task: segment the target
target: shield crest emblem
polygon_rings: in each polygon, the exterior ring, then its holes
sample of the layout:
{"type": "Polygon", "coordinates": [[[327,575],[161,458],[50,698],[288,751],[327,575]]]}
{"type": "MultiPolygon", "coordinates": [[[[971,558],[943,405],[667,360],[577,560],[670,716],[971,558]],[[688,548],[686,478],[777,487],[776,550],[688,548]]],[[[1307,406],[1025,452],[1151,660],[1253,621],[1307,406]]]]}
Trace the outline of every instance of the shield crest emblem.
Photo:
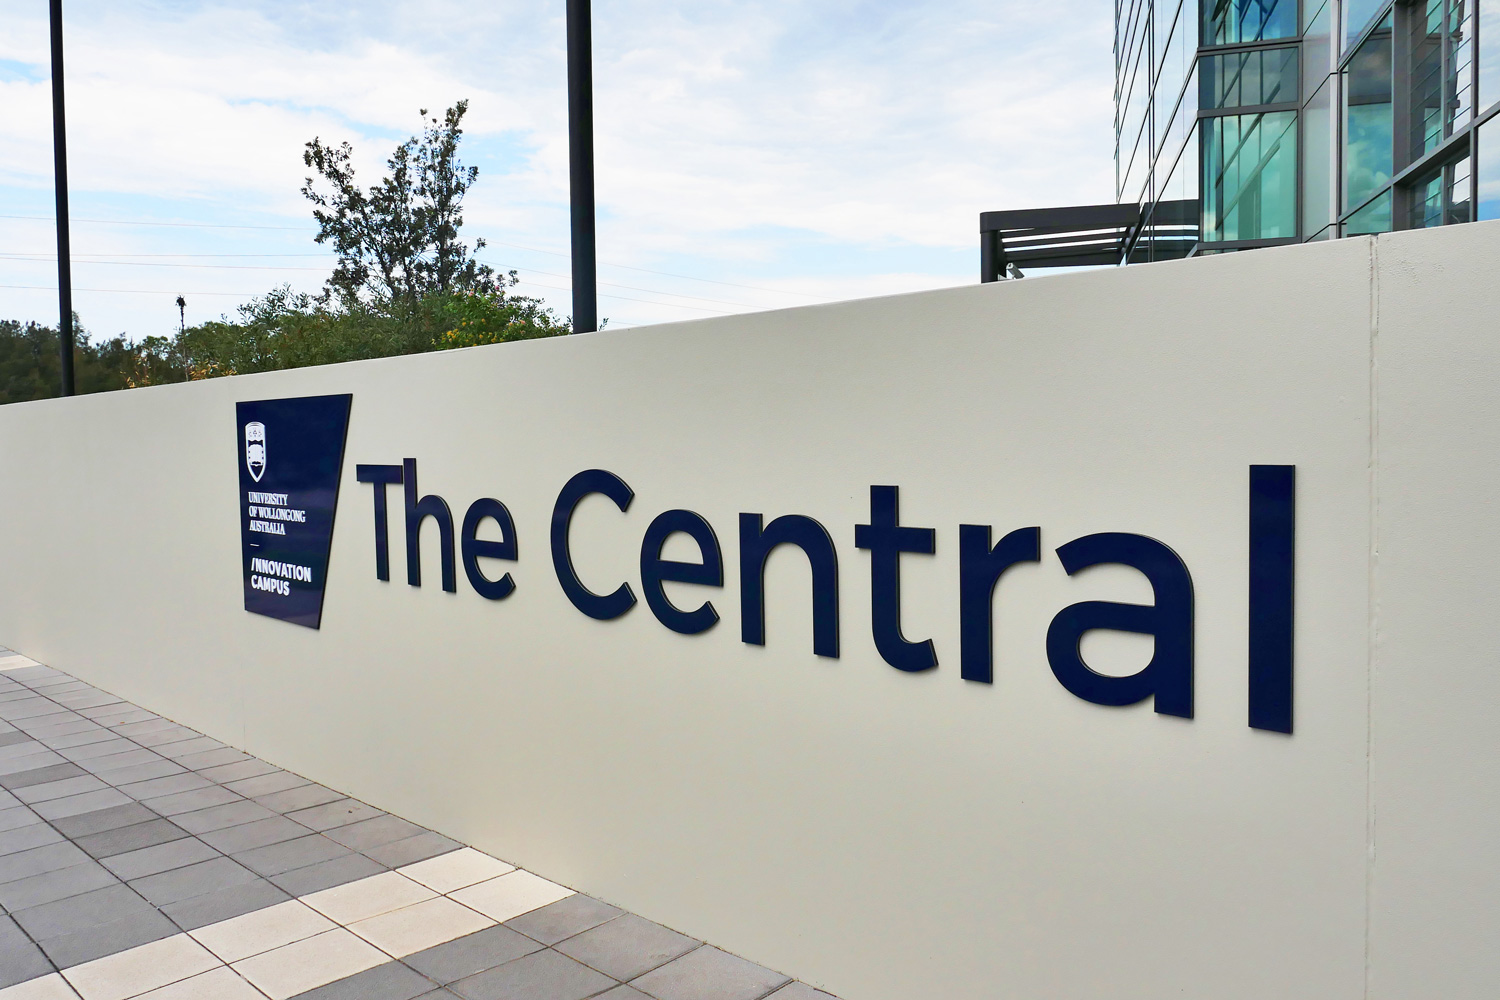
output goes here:
{"type": "Polygon", "coordinates": [[[266,468],[266,434],[264,424],[258,421],[245,424],[245,458],[248,471],[255,482],[260,482],[266,468]]]}

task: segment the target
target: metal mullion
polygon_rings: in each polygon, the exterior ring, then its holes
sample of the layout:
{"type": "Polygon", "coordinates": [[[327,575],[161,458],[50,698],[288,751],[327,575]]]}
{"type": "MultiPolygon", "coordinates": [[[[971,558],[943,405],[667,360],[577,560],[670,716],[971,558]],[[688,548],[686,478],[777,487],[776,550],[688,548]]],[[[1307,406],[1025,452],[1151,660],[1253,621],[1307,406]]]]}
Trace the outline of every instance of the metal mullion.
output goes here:
{"type": "MultiPolygon", "coordinates": [[[[1343,72],[1346,68],[1346,64],[1353,56],[1375,33],[1384,20],[1386,15],[1392,13],[1396,5],[1393,0],[1389,0],[1387,5],[1380,14],[1374,17],[1362,32],[1348,46],[1347,51],[1342,52],[1338,64],[1339,71],[1343,72]]],[[[1395,26],[1393,18],[1392,30],[1394,43],[1395,26]]],[[[1342,24],[1338,33],[1342,36],[1342,24]]]]}
{"type": "Polygon", "coordinates": [[[1261,105],[1250,105],[1238,107],[1209,109],[1199,109],[1196,116],[1200,120],[1211,118],[1230,117],[1245,115],[1274,113],[1285,111],[1300,111],[1300,102],[1281,102],[1280,103],[1261,105]]]}

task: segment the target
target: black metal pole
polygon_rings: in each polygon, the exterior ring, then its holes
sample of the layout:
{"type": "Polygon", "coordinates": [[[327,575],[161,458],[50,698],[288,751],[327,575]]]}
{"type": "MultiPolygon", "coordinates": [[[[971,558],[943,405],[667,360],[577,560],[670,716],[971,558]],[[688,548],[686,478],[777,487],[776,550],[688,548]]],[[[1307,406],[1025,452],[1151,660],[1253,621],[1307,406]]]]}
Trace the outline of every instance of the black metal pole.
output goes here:
{"type": "Polygon", "coordinates": [[[573,328],[575,332],[595,332],[598,327],[595,220],[590,0],[567,0],[567,21],[571,221],[573,328]]]}
{"type": "Polygon", "coordinates": [[[53,107],[57,250],[60,319],[59,333],[61,396],[72,396],[75,391],[74,366],[74,341],[67,177],[66,136],[64,105],[64,73],[62,19],[62,0],[50,0],[51,36],[51,63],[53,107]]]}

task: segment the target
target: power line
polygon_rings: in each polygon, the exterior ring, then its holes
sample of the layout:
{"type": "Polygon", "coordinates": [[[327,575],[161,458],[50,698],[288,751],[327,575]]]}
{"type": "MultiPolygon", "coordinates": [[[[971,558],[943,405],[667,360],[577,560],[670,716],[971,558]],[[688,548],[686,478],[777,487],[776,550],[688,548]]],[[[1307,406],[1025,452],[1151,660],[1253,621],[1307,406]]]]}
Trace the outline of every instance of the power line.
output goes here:
{"type": "MultiPolygon", "coordinates": [[[[310,227],[291,227],[190,223],[180,223],[144,221],[85,219],[75,217],[69,221],[99,224],[131,226],[169,227],[195,228],[313,232],[310,227]]],[[[19,220],[43,221],[52,222],[54,217],[48,217],[17,215],[0,215],[0,218],[19,220]]]]}

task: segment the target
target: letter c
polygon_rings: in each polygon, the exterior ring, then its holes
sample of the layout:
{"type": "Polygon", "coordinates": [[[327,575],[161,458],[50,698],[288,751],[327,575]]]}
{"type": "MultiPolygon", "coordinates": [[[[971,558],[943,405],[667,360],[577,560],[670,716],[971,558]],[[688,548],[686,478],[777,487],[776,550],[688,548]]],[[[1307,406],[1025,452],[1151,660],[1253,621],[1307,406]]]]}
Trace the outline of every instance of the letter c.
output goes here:
{"type": "Polygon", "coordinates": [[[611,620],[622,616],[635,605],[636,599],[628,583],[623,583],[610,594],[600,595],[589,591],[578,578],[572,562],[569,544],[569,531],[572,516],[579,502],[589,494],[598,493],[608,497],[623,513],[629,507],[634,495],[630,487],[616,475],[607,471],[595,469],[578,473],[564,485],[555,502],[551,527],[551,545],[553,562],[560,585],[571,602],[586,615],[599,620],[611,620]]]}

